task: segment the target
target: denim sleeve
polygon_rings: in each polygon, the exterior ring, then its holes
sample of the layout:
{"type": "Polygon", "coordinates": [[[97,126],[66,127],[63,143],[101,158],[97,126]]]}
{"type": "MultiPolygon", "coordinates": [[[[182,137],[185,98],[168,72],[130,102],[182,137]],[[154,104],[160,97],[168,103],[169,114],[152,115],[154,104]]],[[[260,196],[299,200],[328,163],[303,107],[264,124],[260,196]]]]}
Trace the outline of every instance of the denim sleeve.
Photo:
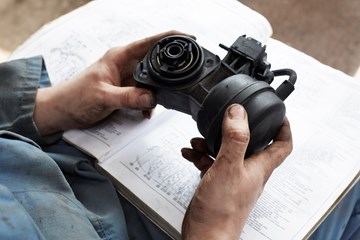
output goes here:
{"type": "Polygon", "coordinates": [[[60,138],[61,134],[58,134],[44,138],[39,134],[36,126],[33,120],[33,115],[37,90],[40,87],[46,87],[50,86],[50,82],[43,59],[40,55],[35,57],[5,62],[0,64],[0,130],[5,130],[10,131],[31,139],[41,145],[50,143],[60,138]]]}

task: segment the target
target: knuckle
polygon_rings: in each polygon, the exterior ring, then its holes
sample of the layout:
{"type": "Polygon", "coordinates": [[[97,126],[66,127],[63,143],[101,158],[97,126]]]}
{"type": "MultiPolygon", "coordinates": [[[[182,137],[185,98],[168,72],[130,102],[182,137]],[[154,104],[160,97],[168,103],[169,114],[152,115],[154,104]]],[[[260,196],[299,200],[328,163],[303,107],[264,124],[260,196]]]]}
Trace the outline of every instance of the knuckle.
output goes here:
{"type": "Polygon", "coordinates": [[[174,29],[170,30],[165,34],[170,35],[175,35],[179,33],[179,32],[174,29]]]}
{"type": "Polygon", "coordinates": [[[229,128],[225,135],[232,141],[242,143],[248,143],[250,139],[250,133],[247,131],[242,131],[241,129],[233,128],[229,128]]]}
{"type": "Polygon", "coordinates": [[[218,162],[220,162],[228,164],[232,164],[234,162],[236,162],[236,159],[229,157],[229,155],[232,155],[227,152],[224,153],[226,154],[219,155],[217,159],[218,162]]]}
{"type": "Polygon", "coordinates": [[[111,56],[116,55],[118,54],[120,50],[124,50],[124,47],[122,46],[117,46],[119,47],[114,47],[110,48],[105,52],[104,56],[111,56]]]}
{"type": "Polygon", "coordinates": [[[131,98],[131,96],[128,91],[124,91],[122,95],[121,101],[122,103],[121,105],[125,107],[131,107],[132,103],[131,98]]]}

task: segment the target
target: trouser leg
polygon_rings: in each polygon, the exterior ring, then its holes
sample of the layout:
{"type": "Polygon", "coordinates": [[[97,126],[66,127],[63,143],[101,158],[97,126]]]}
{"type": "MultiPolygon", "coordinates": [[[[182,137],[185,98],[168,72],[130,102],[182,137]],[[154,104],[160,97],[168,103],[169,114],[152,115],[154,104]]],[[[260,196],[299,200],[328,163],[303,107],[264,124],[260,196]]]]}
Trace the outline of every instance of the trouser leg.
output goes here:
{"type": "Polygon", "coordinates": [[[360,182],[358,182],[351,190],[341,201],[336,207],[318,228],[309,239],[332,239],[336,240],[341,239],[341,240],[354,239],[360,239],[360,238],[355,238],[356,234],[359,237],[360,219],[360,182]]]}

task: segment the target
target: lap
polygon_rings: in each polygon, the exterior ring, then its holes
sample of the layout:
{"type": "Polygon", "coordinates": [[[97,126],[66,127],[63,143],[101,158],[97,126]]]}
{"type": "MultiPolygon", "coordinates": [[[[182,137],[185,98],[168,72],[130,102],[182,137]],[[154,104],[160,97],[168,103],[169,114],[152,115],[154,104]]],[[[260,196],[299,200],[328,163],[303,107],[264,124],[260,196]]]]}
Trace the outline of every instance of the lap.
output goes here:
{"type": "Polygon", "coordinates": [[[360,239],[360,182],[358,182],[336,207],[318,228],[309,239],[326,239],[343,240],[360,239]]]}
{"type": "MultiPolygon", "coordinates": [[[[60,169],[54,161],[37,147],[21,140],[15,139],[0,138],[0,150],[1,154],[0,163],[0,182],[2,193],[0,200],[1,207],[10,206],[12,211],[17,212],[19,216],[27,216],[23,219],[17,218],[12,220],[22,221],[26,220],[34,234],[51,239],[61,238],[76,239],[78,235],[83,235],[89,239],[94,239],[98,238],[98,234],[89,220],[91,213],[87,212],[80,202],[77,200],[62,174],[60,169]]],[[[9,233],[16,235],[15,231],[9,233]]],[[[3,230],[0,234],[6,234],[3,230]]],[[[10,217],[8,214],[5,218],[10,217]]]]}
{"type": "MultiPolygon", "coordinates": [[[[118,194],[109,180],[97,172],[92,163],[93,159],[62,141],[54,145],[41,149],[26,142],[15,139],[0,138],[0,153],[6,150],[7,154],[0,154],[0,191],[0,208],[7,206],[5,199],[11,199],[11,206],[18,211],[19,215],[13,215],[11,219],[26,220],[26,224],[36,236],[54,239],[58,238],[65,239],[95,239],[100,237],[104,239],[130,239],[169,239],[166,235],[135,208],[118,194]],[[20,219],[20,215],[26,216],[20,219]]],[[[0,235],[5,236],[3,231],[0,235]]]]}

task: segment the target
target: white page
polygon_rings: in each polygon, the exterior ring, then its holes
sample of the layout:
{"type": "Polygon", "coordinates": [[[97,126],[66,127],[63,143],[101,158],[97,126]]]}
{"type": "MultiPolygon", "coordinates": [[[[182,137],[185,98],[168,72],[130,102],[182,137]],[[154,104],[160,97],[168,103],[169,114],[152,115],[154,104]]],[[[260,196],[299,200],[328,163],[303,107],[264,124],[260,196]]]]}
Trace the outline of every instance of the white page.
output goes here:
{"type": "Polygon", "coordinates": [[[126,110],[124,109],[116,111],[102,122],[90,128],[82,130],[76,129],[66,131],[63,135],[64,140],[74,145],[83,151],[96,158],[99,162],[103,161],[105,156],[112,153],[110,151],[117,151],[127,145],[132,140],[142,134],[142,132],[149,128],[158,121],[159,116],[165,109],[159,105],[152,111],[150,120],[144,117],[142,111],[136,110],[126,110]]]}
{"type": "Polygon", "coordinates": [[[138,0],[130,3],[124,0],[97,0],[91,2],[86,6],[64,16],[47,25],[26,42],[12,54],[11,59],[26,57],[40,54],[44,56],[52,84],[56,84],[72,77],[95,61],[110,47],[127,44],[135,40],[147,37],[154,34],[174,29],[195,35],[200,45],[207,46],[208,50],[223,56],[226,52],[218,47],[219,42],[228,45],[233,43],[239,35],[246,34],[264,43],[272,34],[271,26],[263,16],[234,0],[192,0],[180,1],[158,0],[154,1],[138,0]]]}
{"type": "Polygon", "coordinates": [[[270,40],[267,48],[269,59],[275,69],[289,67],[297,70],[298,78],[294,91],[286,101],[287,111],[293,134],[294,148],[293,152],[288,158],[274,173],[267,184],[264,192],[251,215],[242,235],[242,239],[302,239],[345,191],[353,179],[359,176],[360,166],[360,130],[358,126],[360,114],[357,110],[360,102],[360,85],[353,79],[345,74],[324,65],[300,52],[290,48],[284,44],[275,40],[270,40]]]}
{"type": "Polygon", "coordinates": [[[199,171],[189,162],[181,156],[181,148],[186,147],[190,147],[190,138],[200,136],[195,123],[190,116],[177,112],[169,111],[160,117],[164,118],[156,124],[153,129],[143,133],[141,137],[131,142],[123,150],[113,152],[99,165],[122,184],[132,191],[132,192],[174,227],[180,234],[182,220],[187,207],[198,184],[200,177],[199,171]]]}

